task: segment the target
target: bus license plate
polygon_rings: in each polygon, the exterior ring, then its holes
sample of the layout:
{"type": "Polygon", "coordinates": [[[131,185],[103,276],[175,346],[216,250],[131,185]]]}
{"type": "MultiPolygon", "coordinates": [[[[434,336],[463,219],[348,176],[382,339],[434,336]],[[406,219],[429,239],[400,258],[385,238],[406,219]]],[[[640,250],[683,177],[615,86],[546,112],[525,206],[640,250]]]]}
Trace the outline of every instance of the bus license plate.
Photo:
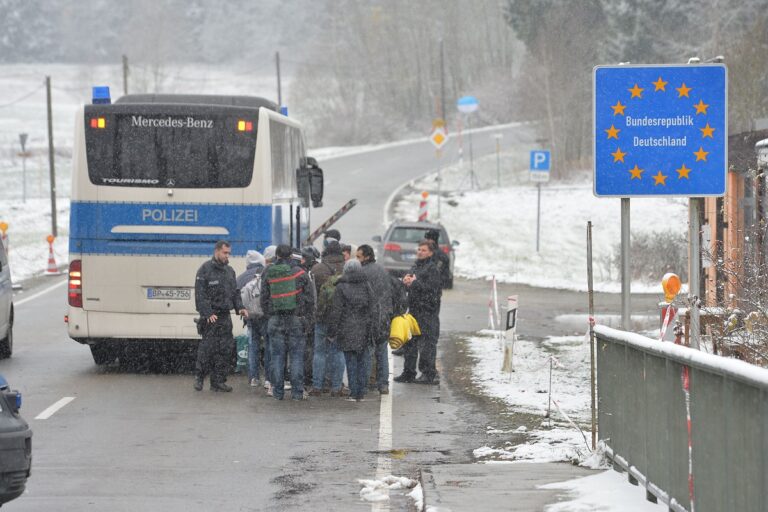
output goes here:
{"type": "Polygon", "coordinates": [[[170,300],[191,300],[191,288],[165,288],[153,287],[151,288],[147,288],[147,299],[170,300]]]}

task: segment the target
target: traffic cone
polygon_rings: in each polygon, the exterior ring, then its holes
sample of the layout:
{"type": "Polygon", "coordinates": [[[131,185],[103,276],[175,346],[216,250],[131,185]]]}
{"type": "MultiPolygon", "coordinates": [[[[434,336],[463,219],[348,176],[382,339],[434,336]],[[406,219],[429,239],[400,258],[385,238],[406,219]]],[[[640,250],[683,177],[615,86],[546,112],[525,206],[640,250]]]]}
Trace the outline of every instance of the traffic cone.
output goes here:
{"type": "Polygon", "coordinates": [[[419,205],[419,211],[418,222],[426,222],[428,217],[427,200],[429,193],[424,190],[421,195],[422,198],[419,205]]]}
{"type": "Polygon", "coordinates": [[[50,234],[46,239],[49,245],[49,252],[47,268],[44,274],[50,276],[60,275],[54,256],[53,245],[55,238],[50,234]]]}

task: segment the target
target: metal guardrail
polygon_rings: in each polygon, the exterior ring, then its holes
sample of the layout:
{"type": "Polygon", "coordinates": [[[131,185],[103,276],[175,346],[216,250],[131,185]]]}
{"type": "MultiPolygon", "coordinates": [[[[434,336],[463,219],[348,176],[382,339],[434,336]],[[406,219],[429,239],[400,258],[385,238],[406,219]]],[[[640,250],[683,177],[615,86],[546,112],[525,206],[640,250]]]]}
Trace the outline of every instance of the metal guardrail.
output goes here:
{"type": "Polygon", "coordinates": [[[610,459],[629,473],[631,481],[645,485],[649,499],[655,498],[677,511],[768,511],[768,371],[743,362],[707,354],[685,347],[597,325],[595,331],[597,340],[598,436],[610,459]],[[689,486],[689,455],[686,404],[681,375],[686,365],[688,369],[690,398],[692,479],[689,486]]]}

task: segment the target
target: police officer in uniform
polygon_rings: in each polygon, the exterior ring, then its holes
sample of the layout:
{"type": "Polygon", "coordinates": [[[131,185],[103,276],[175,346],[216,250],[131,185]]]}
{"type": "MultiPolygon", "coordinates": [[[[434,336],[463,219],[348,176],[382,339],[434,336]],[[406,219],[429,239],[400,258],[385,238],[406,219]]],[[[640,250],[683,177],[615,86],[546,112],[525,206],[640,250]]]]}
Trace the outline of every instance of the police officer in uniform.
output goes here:
{"type": "Polygon", "coordinates": [[[229,313],[233,308],[246,319],[248,314],[242,303],[234,269],[228,265],[232,246],[226,241],[218,241],[215,245],[213,258],[202,265],[196,274],[195,291],[196,308],[200,316],[199,330],[202,336],[197,355],[194,390],[202,391],[204,377],[210,373],[210,387],[212,391],[231,392],[232,388],[225,383],[229,359],[234,342],[232,321],[229,313]]]}

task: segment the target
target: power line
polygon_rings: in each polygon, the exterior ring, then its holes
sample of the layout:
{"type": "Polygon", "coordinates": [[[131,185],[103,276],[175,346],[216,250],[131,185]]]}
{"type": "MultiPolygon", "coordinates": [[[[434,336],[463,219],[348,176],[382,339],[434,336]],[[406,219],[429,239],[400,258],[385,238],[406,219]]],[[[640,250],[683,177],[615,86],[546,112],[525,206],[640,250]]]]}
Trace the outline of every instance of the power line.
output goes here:
{"type": "Polygon", "coordinates": [[[45,84],[41,84],[40,86],[23,96],[12,101],[8,103],[2,104],[0,104],[0,108],[4,108],[9,107],[26,99],[30,97],[43,88],[45,84]]]}

